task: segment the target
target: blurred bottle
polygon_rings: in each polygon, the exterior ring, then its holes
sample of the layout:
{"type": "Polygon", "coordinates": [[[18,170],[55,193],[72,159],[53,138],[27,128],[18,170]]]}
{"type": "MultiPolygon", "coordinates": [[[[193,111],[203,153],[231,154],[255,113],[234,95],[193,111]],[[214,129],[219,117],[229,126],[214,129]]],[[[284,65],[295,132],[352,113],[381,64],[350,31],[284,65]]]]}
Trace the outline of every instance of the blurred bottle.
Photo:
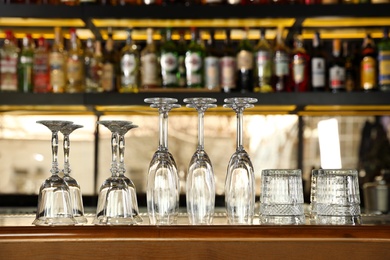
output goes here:
{"type": "Polygon", "coordinates": [[[178,49],[176,45],[172,39],[172,32],[171,28],[167,28],[165,32],[166,33],[165,38],[165,42],[161,45],[160,52],[160,61],[161,69],[162,83],[162,87],[167,88],[176,88],[180,85],[178,83],[180,77],[178,67],[179,69],[179,56],[178,49]]]}
{"type": "Polygon", "coordinates": [[[226,0],[227,4],[232,5],[238,5],[243,3],[243,0],[226,0]]]}
{"type": "Polygon", "coordinates": [[[345,81],[346,91],[352,91],[356,90],[357,82],[357,75],[355,63],[355,58],[352,53],[350,49],[347,41],[343,41],[343,55],[345,62],[345,68],[346,76],[345,81]]]}
{"type": "Polygon", "coordinates": [[[339,2],[339,0],[322,0],[322,4],[338,4],[339,2]]]}
{"type": "Polygon", "coordinates": [[[42,35],[38,40],[38,45],[35,51],[33,59],[33,92],[38,93],[47,93],[52,92],[50,84],[50,71],[49,52],[47,43],[44,37],[42,35]]]}
{"type": "Polygon", "coordinates": [[[218,90],[220,87],[220,71],[219,67],[220,63],[220,55],[216,48],[214,38],[214,30],[210,30],[210,37],[208,38],[205,55],[204,62],[204,66],[205,88],[206,88],[210,90],[218,90]]]}
{"type": "Polygon", "coordinates": [[[80,0],[60,0],[61,3],[69,6],[75,6],[80,4],[80,0]]]}
{"type": "Polygon", "coordinates": [[[101,81],[102,74],[103,68],[103,59],[101,41],[97,40],[95,42],[91,41],[87,41],[87,46],[85,57],[85,91],[92,93],[101,92],[103,91],[101,81]],[[90,54],[92,50],[92,55],[90,54]]]}
{"type": "Polygon", "coordinates": [[[378,44],[378,66],[379,70],[378,81],[379,89],[382,91],[390,91],[390,44],[389,35],[388,37],[389,31],[387,26],[383,30],[383,38],[378,44]]]}
{"type": "Polygon", "coordinates": [[[377,56],[374,42],[369,34],[367,34],[364,40],[361,53],[360,74],[361,75],[360,86],[362,90],[367,91],[375,90],[377,88],[376,84],[377,76],[377,56]]]}
{"type": "Polygon", "coordinates": [[[272,92],[271,82],[272,70],[272,49],[265,36],[265,28],[260,29],[260,39],[254,50],[255,60],[255,75],[254,92],[272,92]]]}
{"type": "Polygon", "coordinates": [[[54,31],[55,36],[51,51],[49,55],[50,71],[50,84],[51,88],[54,93],[60,93],[64,92],[66,83],[66,55],[63,43],[62,32],[60,27],[55,27],[54,31]]]}
{"type": "Polygon", "coordinates": [[[292,52],[291,66],[292,91],[299,92],[304,92],[308,91],[309,87],[309,68],[310,58],[305,49],[303,45],[303,40],[300,32],[294,36],[294,48],[292,52]]]}
{"type": "Polygon", "coordinates": [[[332,56],[329,67],[329,87],[330,91],[335,92],[340,92],[345,91],[346,87],[345,84],[346,78],[345,65],[345,61],[342,56],[341,51],[341,40],[339,39],[334,39],[333,41],[333,45],[332,56]]]}
{"type": "Polygon", "coordinates": [[[0,89],[2,92],[9,91],[14,92],[18,91],[17,67],[18,61],[19,49],[14,41],[14,36],[12,32],[7,30],[5,33],[6,37],[3,45],[0,49],[0,89]]]}
{"type": "Polygon", "coordinates": [[[279,27],[277,30],[276,40],[276,44],[274,49],[273,62],[274,70],[273,68],[272,84],[273,90],[277,92],[290,91],[289,81],[290,77],[289,68],[289,51],[284,42],[283,37],[283,28],[279,27]]]}
{"type": "Polygon", "coordinates": [[[201,3],[204,5],[220,5],[226,3],[227,0],[201,0],[201,3]]]}
{"type": "Polygon", "coordinates": [[[108,37],[105,43],[105,47],[103,53],[103,67],[101,80],[102,88],[103,92],[116,92],[117,90],[117,64],[118,58],[116,50],[114,44],[112,28],[108,28],[108,37]]]}
{"type": "Polygon", "coordinates": [[[70,93],[80,93],[85,91],[84,80],[85,75],[84,72],[84,55],[82,47],[81,49],[81,44],[77,36],[76,31],[73,27],[70,31],[70,37],[68,53],[66,66],[67,74],[66,73],[67,82],[65,92],[70,93]]]}
{"type": "Polygon", "coordinates": [[[177,47],[178,45],[178,85],[181,89],[182,88],[186,87],[186,75],[185,58],[187,47],[186,41],[185,38],[185,33],[184,31],[180,31],[179,34],[179,41],[177,47]]]}
{"type": "Polygon", "coordinates": [[[307,5],[317,4],[321,4],[322,2],[322,0],[304,0],[304,3],[307,5]]]}
{"type": "Polygon", "coordinates": [[[198,30],[194,26],[191,30],[191,41],[189,45],[187,50],[185,59],[186,73],[186,84],[188,88],[203,88],[204,66],[203,62],[204,56],[204,48],[200,41],[199,34],[198,30]]]}
{"type": "Polygon", "coordinates": [[[142,88],[146,89],[153,88],[157,88],[161,87],[160,72],[160,65],[158,61],[159,54],[158,53],[157,47],[153,40],[153,29],[149,28],[147,30],[147,42],[145,48],[141,52],[141,84],[142,88]]]}
{"type": "Polygon", "coordinates": [[[137,45],[133,42],[132,33],[132,29],[127,29],[127,34],[126,45],[121,49],[120,68],[121,74],[119,92],[122,93],[136,93],[139,91],[140,83],[140,53],[137,45]]]}
{"type": "Polygon", "coordinates": [[[163,0],[143,0],[143,4],[146,5],[161,5],[162,1],[163,0]]]}
{"type": "Polygon", "coordinates": [[[18,63],[18,88],[20,92],[28,93],[33,92],[33,63],[34,49],[34,45],[33,40],[31,34],[27,34],[23,39],[22,43],[22,47],[19,58],[18,63]]]}
{"type": "Polygon", "coordinates": [[[249,29],[247,27],[244,31],[244,35],[242,40],[240,41],[236,57],[237,61],[236,83],[236,87],[239,92],[253,92],[254,82],[254,76],[253,72],[254,68],[254,58],[252,45],[248,38],[249,29]]]}
{"type": "Polygon", "coordinates": [[[228,28],[225,32],[225,38],[224,45],[222,49],[222,53],[220,61],[220,83],[222,91],[227,93],[232,92],[236,90],[236,59],[235,50],[232,45],[231,40],[231,32],[228,28]]]}
{"type": "Polygon", "coordinates": [[[359,0],[342,0],[341,3],[346,4],[359,4],[359,0]]]}
{"type": "Polygon", "coordinates": [[[98,1],[96,0],[79,0],[80,5],[93,5],[97,4],[98,1]]]}
{"type": "Polygon", "coordinates": [[[390,0],[371,0],[371,3],[374,4],[386,4],[390,3],[390,0]]]}
{"type": "Polygon", "coordinates": [[[325,91],[326,87],[326,56],[322,47],[320,36],[320,35],[317,31],[314,35],[314,36],[312,44],[313,46],[313,50],[311,60],[311,87],[313,91],[325,91]]]}

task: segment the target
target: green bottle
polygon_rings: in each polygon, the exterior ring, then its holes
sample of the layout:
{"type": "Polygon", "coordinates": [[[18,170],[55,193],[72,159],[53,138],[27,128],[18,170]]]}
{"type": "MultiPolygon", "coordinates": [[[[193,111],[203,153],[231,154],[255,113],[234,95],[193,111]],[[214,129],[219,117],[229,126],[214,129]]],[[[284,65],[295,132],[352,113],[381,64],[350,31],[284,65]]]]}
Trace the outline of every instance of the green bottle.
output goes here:
{"type": "Polygon", "coordinates": [[[18,62],[18,87],[20,92],[28,93],[33,92],[33,61],[34,51],[33,40],[31,36],[31,34],[27,34],[23,39],[22,46],[22,50],[21,50],[18,62]]]}
{"type": "Polygon", "coordinates": [[[168,27],[165,32],[166,33],[165,42],[161,45],[160,52],[160,64],[161,68],[162,86],[164,88],[177,88],[180,75],[178,70],[179,64],[179,59],[178,61],[179,56],[178,49],[176,45],[172,40],[172,30],[168,27]]]}
{"type": "Polygon", "coordinates": [[[185,60],[186,74],[186,80],[188,88],[203,88],[203,80],[204,68],[203,61],[205,53],[204,46],[200,42],[197,29],[193,27],[191,30],[191,41],[186,52],[185,60]]]}
{"type": "Polygon", "coordinates": [[[379,70],[378,81],[379,89],[382,91],[390,91],[390,40],[388,36],[389,32],[387,26],[383,31],[383,38],[378,44],[378,66],[379,70]]]}

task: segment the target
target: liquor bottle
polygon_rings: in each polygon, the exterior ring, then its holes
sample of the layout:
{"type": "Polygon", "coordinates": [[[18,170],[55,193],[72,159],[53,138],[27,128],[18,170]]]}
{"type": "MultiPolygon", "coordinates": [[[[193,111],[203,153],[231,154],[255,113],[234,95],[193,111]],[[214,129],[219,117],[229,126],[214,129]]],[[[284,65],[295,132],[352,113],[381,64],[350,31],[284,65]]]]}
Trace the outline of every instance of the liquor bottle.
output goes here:
{"type": "Polygon", "coordinates": [[[290,91],[289,81],[290,77],[289,68],[289,51],[284,42],[282,34],[284,29],[280,26],[277,30],[276,40],[276,44],[274,49],[273,60],[273,74],[271,82],[274,91],[279,92],[290,91]]]}
{"type": "Polygon", "coordinates": [[[13,41],[14,37],[13,33],[10,31],[5,31],[6,36],[4,44],[0,50],[0,89],[2,92],[9,91],[14,92],[18,91],[18,87],[17,70],[18,59],[19,49],[13,41]]]}
{"type": "Polygon", "coordinates": [[[236,85],[237,91],[242,92],[253,92],[254,82],[253,67],[254,69],[254,58],[252,45],[248,39],[248,27],[244,31],[244,35],[242,40],[240,42],[237,51],[236,60],[237,58],[236,79],[236,85]]]}
{"type": "Polygon", "coordinates": [[[204,56],[204,46],[200,43],[199,34],[198,30],[192,26],[191,31],[191,41],[186,52],[185,62],[186,70],[186,84],[188,88],[203,88],[204,66],[203,62],[204,56]]]}
{"type": "Polygon", "coordinates": [[[217,90],[220,88],[219,61],[220,56],[215,46],[214,36],[214,32],[212,29],[210,32],[210,37],[208,38],[205,55],[204,62],[204,76],[205,88],[209,89],[210,90],[217,90]]]}
{"type": "Polygon", "coordinates": [[[119,90],[120,93],[137,93],[139,90],[139,79],[140,81],[139,71],[140,55],[138,47],[133,41],[132,36],[132,30],[127,28],[127,34],[126,45],[122,48],[120,56],[121,56],[120,61],[120,68],[121,74],[119,90]]]}
{"type": "Polygon", "coordinates": [[[343,55],[345,62],[345,72],[346,74],[345,79],[345,83],[346,91],[353,91],[356,89],[357,83],[357,76],[355,64],[355,58],[351,52],[350,51],[349,46],[347,41],[343,41],[343,55]]]}
{"type": "Polygon", "coordinates": [[[185,58],[187,47],[187,46],[185,38],[185,33],[184,31],[180,31],[179,34],[178,51],[178,85],[181,89],[182,88],[186,87],[186,75],[185,58]]]}
{"type": "Polygon", "coordinates": [[[379,70],[378,81],[379,89],[382,91],[390,91],[390,41],[388,36],[389,32],[388,27],[385,27],[383,31],[383,38],[378,44],[378,66],[379,70]]]}
{"type": "Polygon", "coordinates": [[[142,49],[141,54],[141,84],[142,88],[146,89],[153,88],[159,88],[161,85],[160,74],[160,70],[159,72],[160,66],[158,60],[158,56],[159,56],[158,52],[157,47],[153,40],[153,29],[149,28],[147,30],[147,41],[146,46],[142,49]]]}
{"type": "Polygon", "coordinates": [[[61,27],[55,27],[55,35],[54,42],[52,46],[52,49],[49,55],[50,73],[50,87],[54,93],[60,93],[64,92],[66,84],[66,55],[63,43],[62,36],[61,27]]]}
{"type": "Polygon", "coordinates": [[[18,63],[18,88],[20,92],[28,93],[33,91],[33,60],[34,52],[33,45],[32,41],[33,41],[31,34],[27,34],[23,39],[22,44],[22,48],[19,56],[18,63]]]}
{"type": "Polygon", "coordinates": [[[77,36],[75,28],[70,28],[70,38],[67,58],[66,67],[67,74],[66,75],[66,85],[65,92],[70,93],[77,93],[85,91],[84,80],[85,75],[84,72],[84,54],[82,49],[81,44],[77,36]]]}
{"type": "Polygon", "coordinates": [[[103,92],[102,91],[101,79],[103,67],[103,57],[102,52],[101,41],[98,40],[94,41],[91,39],[87,39],[87,47],[85,51],[84,65],[85,73],[85,91],[91,93],[103,92]]]}
{"type": "Polygon", "coordinates": [[[110,27],[108,30],[108,37],[105,43],[105,48],[103,52],[103,66],[101,79],[101,83],[103,92],[116,92],[117,90],[117,63],[118,59],[116,50],[115,49],[112,30],[110,27]]]}
{"type": "Polygon", "coordinates": [[[94,44],[94,40],[92,38],[88,38],[86,42],[86,45],[84,51],[84,62],[85,82],[85,91],[88,92],[95,92],[90,90],[93,89],[93,86],[90,86],[91,81],[92,77],[91,72],[92,72],[91,67],[91,63],[93,59],[95,52],[94,44]]]}
{"type": "Polygon", "coordinates": [[[33,93],[47,93],[51,92],[50,79],[50,67],[49,52],[47,43],[44,37],[42,35],[38,40],[38,45],[35,51],[33,61],[33,93]]]}
{"type": "Polygon", "coordinates": [[[178,49],[176,45],[172,39],[172,30],[168,27],[165,32],[166,34],[165,38],[165,42],[161,45],[160,52],[160,62],[162,82],[162,87],[167,88],[174,88],[178,87],[179,73],[178,67],[179,65],[179,59],[178,61],[179,56],[178,49]]]}
{"type": "Polygon", "coordinates": [[[304,92],[308,91],[309,87],[309,70],[310,58],[305,49],[303,45],[303,41],[300,33],[294,36],[294,48],[292,52],[291,64],[290,69],[291,67],[292,91],[299,92],[304,92]]]}
{"type": "Polygon", "coordinates": [[[341,40],[339,39],[334,39],[333,42],[332,58],[329,65],[329,88],[331,92],[341,92],[346,90],[345,81],[346,81],[345,62],[345,61],[342,56],[341,51],[341,40]]]}
{"type": "Polygon", "coordinates": [[[225,38],[224,45],[222,49],[222,54],[220,60],[220,83],[222,91],[227,93],[232,92],[236,90],[236,54],[231,42],[231,31],[226,29],[225,34],[225,38]]]}
{"type": "Polygon", "coordinates": [[[376,61],[377,56],[374,43],[372,39],[368,33],[365,38],[363,43],[361,55],[360,72],[361,77],[360,84],[361,89],[365,91],[369,91],[374,90],[378,87],[376,85],[377,75],[377,59],[376,61]]]}
{"type": "Polygon", "coordinates": [[[313,50],[311,60],[311,87],[312,91],[325,91],[326,87],[326,56],[323,50],[322,46],[319,32],[314,33],[313,43],[312,41],[313,50]]]}
{"type": "Polygon", "coordinates": [[[255,75],[254,92],[272,92],[271,82],[272,70],[272,49],[265,36],[265,30],[263,27],[260,31],[260,38],[258,43],[255,47],[254,51],[255,59],[255,75]]]}

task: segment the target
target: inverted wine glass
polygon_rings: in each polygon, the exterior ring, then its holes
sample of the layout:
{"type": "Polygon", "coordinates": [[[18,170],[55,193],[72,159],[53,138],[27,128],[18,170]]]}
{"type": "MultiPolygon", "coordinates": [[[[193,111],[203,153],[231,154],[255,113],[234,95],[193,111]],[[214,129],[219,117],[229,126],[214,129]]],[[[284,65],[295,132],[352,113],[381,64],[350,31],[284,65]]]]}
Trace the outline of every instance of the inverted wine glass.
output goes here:
{"type": "Polygon", "coordinates": [[[125,134],[130,130],[139,126],[132,124],[132,122],[127,121],[123,121],[123,126],[120,127],[118,133],[118,145],[119,157],[118,172],[118,176],[123,179],[126,183],[128,187],[128,189],[130,200],[131,205],[130,205],[134,219],[139,223],[143,222],[143,220],[140,215],[139,212],[136,194],[136,189],[134,184],[131,179],[125,176],[126,169],[124,161],[125,143],[125,134]]]}
{"type": "Polygon", "coordinates": [[[213,169],[211,161],[204,148],[204,114],[207,109],[216,107],[216,104],[214,104],[217,100],[213,98],[186,98],[183,102],[188,103],[187,107],[196,109],[198,113],[198,142],[197,149],[190,161],[186,184],[187,211],[190,224],[195,225],[205,224],[208,225],[212,224],[215,206],[215,181],[213,169]]]}
{"type": "Polygon", "coordinates": [[[77,129],[83,127],[82,125],[72,124],[67,124],[60,128],[60,131],[63,135],[64,164],[63,174],[64,174],[63,180],[65,181],[69,188],[70,192],[70,196],[73,214],[73,216],[76,220],[78,224],[83,224],[87,223],[87,219],[84,215],[84,210],[81,190],[79,184],[74,178],[70,176],[71,170],[69,161],[70,145],[70,141],[69,137],[72,132],[77,129]]]}
{"type": "Polygon", "coordinates": [[[111,176],[104,181],[99,190],[98,201],[96,216],[93,223],[99,225],[132,225],[137,224],[137,222],[132,211],[130,194],[128,186],[125,180],[119,176],[118,157],[118,152],[119,134],[120,128],[127,124],[129,122],[113,120],[109,120],[105,121],[98,121],[97,123],[106,126],[111,132],[111,149],[112,153],[110,170],[111,176]]]}
{"type": "Polygon", "coordinates": [[[172,155],[168,150],[168,113],[171,109],[180,107],[180,105],[175,103],[179,100],[171,98],[158,98],[148,98],[144,100],[146,103],[150,103],[152,108],[157,108],[159,112],[159,145],[157,150],[154,154],[149,166],[147,184],[147,207],[150,224],[155,225],[167,225],[176,224],[179,210],[179,178],[177,172],[177,167],[174,159],[172,155]]]}
{"type": "Polygon", "coordinates": [[[58,131],[66,125],[72,124],[72,121],[66,121],[46,120],[44,121],[37,121],[37,123],[44,125],[51,130],[52,134],[51,140],[52,158],[51,176],[43,182],[39,190],[38,203],[36,218],[33,222],[34,225],[42,226],[53,225],[75,225],[77,222],[73,215],[70,191],[68,186],[64,180],[58,175],[60,171],[58,165],[58,131]]]}
{"type": "Polygon", "coordinates": [[[244,97],[237,97],[233,98],[228,98],[224,100],[225,104],[224,105],[225,108],[231,108],[236,112],[237,120],[237,145],[235,153],[231,157],[228,165],[225,186],[225,202],[226,212],[229,224],[237,224],[239,225],[252,224],[253,222],[255,199],[255,180],[253,167],[250,158],[243,145],[243,112],[246,108],[250,108],[254,106],[253,103],[257,102],[257,99],[244,97]]]}

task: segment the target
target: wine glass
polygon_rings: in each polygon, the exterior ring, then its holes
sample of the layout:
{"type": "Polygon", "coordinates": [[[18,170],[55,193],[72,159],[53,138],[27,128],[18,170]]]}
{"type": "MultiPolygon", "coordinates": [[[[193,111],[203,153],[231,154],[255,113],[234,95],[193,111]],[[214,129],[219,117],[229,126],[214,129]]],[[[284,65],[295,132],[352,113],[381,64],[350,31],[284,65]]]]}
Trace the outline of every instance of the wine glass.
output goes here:
{"type": "Polygon", "coordinates": [[[158,108],[159,112],[159,145],[157,150],[154,154],[149,166],[147,184],[147,207],[150,223],[153,225],[165,225],[176,224],[179,208],[179,178],[177,172],[177,167],[172,155],[168,150],[168,113],[171,109],[180,107],[180,105],[175,103],[179,100],[171,98],[155,98],[147,98],[143,101],[150,103],[152,108],[158,108]]]}
{"type": "Polygon", "coordinates": [[[119,174],[119,170],[117,158],[118,156],[119,130],[128,122],[122,121],[109,120],[105,121],[98,121],[97,123],[106,126],[111,132],[111,143],[112,159],[110,171],[112,175],[104,181],[99,190],[97,210],[93,223],[99,225],[132,225],[137,223],[132,210],[129,188],[126,182],[119,174]]]}
{"type": "Polygon", "coordinates": [[[250,108],[254,106],[253,103],[257,102],[257,99],[253,98],[239,97],[228,98],[223,101],[227,104],[223,104],[225,108],[231,108],[236,112],[237,118],[237,147],[235,152],[231,157],[228,165],[225,186],[225,203],[227,216],[229,224],[252,224],[253,222],[255,198],[255,180],[253,167],[250,158],[243,145],[243,112],[246,108],[250,108]]]}
{"type": "Polygon", "coordinates": [[[130,130],[138,127],[137,125],[133,125],[132,122],[127,121],[123,121],[123,125],[120,127],[118,132],[119,138],[118,143],[119,157],[118,172],[118,176],[123,179],[126,183],[128,187],[129,194],[133,216],[138,223],[144,222],[139,213],[137,200],[136,193],[136,189],[134,183],[129,178],[124,175],[126,171],[125,163],[124,163],[125,141],[125,134],[130,130]]]}
{"type": "Polygon", "coordinates": [[[50,171],[52,175],[42,183],[39,191],[37,212],[35,220],[33,222],[34,225],[42,226],[51,225],[75,225],[77,222],[73,216],[70,191],[68,186],[64,180],[59,176],[58,157],[58,131],[66,125],[72,124],[72,122],[70,121],[43,120],[45,121],[38,121],[36,122],[43,125],[51,130],[52,134],[51,140],[52,158],[52,167],[50,171]]]}
{"type": "Polygon", "coordinates": [[[60,128],[60,132],[64,135],[63,141],[64,159],[64,167],[63,172],[64,176],[63,179],[69,187],[71,203],[73,212],[73,216],[79,224],[83,224],[87,223],[87,219],[84,215],[84,210],[81,190],[79,184],[74,178],[70,176],[71,170],[69,161],[70,143],[69,135],[75,130],[84,126],[80,125],[74,124],[67,124],[60,128]]]}
{"type": "Polygon", "coordinates": [[[215,182],[213,168],[209,157],[204,149],[204,114],[207,109],[216,107],[216,104],[214,104],[217,100],[213,98],[186,98],[183,102],[188,103],[187,107],[196,109],[198,113],[198,144],[197,149],[190,161],[186,184],[187,211],[190,223],[194,225],[200,224],[204,224],[208,225],[212,224],[215,206],[215,182]]]}

